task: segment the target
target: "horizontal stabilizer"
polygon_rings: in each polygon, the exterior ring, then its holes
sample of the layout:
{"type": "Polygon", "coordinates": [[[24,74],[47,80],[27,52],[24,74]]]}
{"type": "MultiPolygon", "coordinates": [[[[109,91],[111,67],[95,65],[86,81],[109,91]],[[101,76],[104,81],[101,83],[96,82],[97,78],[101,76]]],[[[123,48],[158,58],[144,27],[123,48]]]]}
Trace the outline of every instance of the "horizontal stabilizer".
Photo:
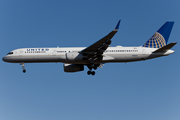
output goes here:
{"type": "Polygon", "coordinates": [[[164,46],[161,48],[160,48],[153,52],[154,53],[160,53],[165,52],[169,50],[176,44],[178,43],[176,42],[174,42],[169,44],[165,46],[164,46]]]}

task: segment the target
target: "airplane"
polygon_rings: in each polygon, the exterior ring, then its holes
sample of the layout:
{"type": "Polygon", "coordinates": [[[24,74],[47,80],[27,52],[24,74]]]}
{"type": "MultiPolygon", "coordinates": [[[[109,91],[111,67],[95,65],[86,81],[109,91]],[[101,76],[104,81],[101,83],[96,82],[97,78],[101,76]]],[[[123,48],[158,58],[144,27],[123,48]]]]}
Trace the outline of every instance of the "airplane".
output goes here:
{"type": "Polygon", "coordinates": [[[165,56],[169,55],[176,52],[170,49],[178,42],[173,42],[169,44],[167,44],[174,22],[165,22],[163,26],[156,32],[153,35],[144,45],[136,47],[126,47],[120,46],[112,47],[110,46],[112,37],[116,34],[119,28],[120,23],[120,19],[117,24],[113,30],[107,35],[98,41],[88,47],[66,47],[60,48],[62,47],[49,48],[45,47],[33,48],[24,48],[16,49],[10,52],[5,56],[1,59],[5,62],[16,63],[20,63],[21,66],[22,64],[23,73],[27,72],[26,71],[24,63],[32,63],[57,62],[55,63],[60,62],[64,63],[63,68],[64,66],[64,72],[73,72],[84,71],[84,66],[87,66],[89,70],[87,72],[88,75],[95,75],[95,71],[92,69],[96,70],[98,67],[102,67],[105,63],[122,62],[127,62],[142,61],[149,59],[165,56]]]}

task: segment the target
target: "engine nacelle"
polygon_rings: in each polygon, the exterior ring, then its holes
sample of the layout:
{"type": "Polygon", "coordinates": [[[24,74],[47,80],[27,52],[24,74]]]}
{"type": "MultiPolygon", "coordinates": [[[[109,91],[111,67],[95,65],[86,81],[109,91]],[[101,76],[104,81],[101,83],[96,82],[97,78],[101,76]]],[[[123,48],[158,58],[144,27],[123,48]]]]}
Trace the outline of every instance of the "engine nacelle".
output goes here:
{"type": "Polygon", "coordinates": [[[83,55],[81,53],[75,52],[68,52],[70,53],[66,53],[66,60],[69,61],[76,61],[83,60],[83,55]]]}
{"type": "Polygon", "coordinates": [[[83,71],[84,69],[84,65],[78,64],[64,64],[64,72],[74,72],[83,71]]]}

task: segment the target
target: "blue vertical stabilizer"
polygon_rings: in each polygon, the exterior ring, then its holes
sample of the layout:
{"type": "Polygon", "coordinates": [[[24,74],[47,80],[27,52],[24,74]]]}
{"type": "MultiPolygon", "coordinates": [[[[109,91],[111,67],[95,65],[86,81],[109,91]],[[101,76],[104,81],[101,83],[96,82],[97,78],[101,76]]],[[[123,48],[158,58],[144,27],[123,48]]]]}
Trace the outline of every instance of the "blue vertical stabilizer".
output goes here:
{"type": "Polygon", "coordinates": [[[164,46],[166,46],[167,43],[172,29],[174,22],[167,22],[152,36],[143,46],[143,47],[156,48],[160,48],[164,46]]]}

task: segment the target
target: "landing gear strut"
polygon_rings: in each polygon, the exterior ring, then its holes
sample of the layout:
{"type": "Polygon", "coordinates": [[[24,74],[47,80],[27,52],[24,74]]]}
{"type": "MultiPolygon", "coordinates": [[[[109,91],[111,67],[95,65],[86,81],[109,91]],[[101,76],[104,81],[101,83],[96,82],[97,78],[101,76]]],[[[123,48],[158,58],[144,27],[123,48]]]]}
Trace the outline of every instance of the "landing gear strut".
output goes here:
{"type": "Polygon", "coordinates": [[[92,69],[96,70],[99,65],[100,64],[90,64],[86,66],[90,69],[89,70],[87,73],[89,75],[93,75],[94,76],[95,75],[95,71],[92,71],[92,69]]]}
{"type": "Polygon", "coordinates": [[[20,63],[21,66],[22,64],[23,73],[27,72],[26,71],[24,63],[20,63]]]}

